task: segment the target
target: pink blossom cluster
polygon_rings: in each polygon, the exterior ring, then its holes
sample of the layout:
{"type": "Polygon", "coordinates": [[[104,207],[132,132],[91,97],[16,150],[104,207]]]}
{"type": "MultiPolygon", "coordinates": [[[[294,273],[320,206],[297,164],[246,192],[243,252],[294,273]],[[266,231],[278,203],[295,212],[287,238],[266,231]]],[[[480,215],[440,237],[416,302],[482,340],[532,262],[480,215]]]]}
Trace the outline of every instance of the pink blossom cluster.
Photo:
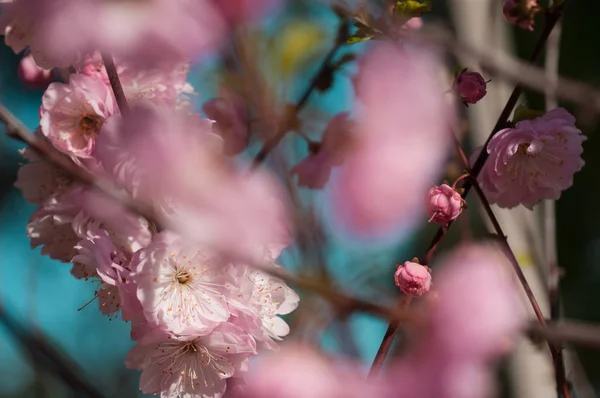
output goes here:
{"type": "Polygon", "coordinates": [[[20,168],[16,184],[27,200],[38,206],[26,227],[33,247],[42,246],[42,253],[62,262],[71,262],[73,276],[96,284],[94,296],[102,313],[112,317],[120,312],[123,320],[131,322],[131,338],[137,342],[126,359],[127,366],[141,370],[140,389],[145,393],[171,397],[187,396],[220,397],[224,393],[228,379],[248,369],[248,359],[262,349],[277,350],[277,342],[289,333],[289,327],[280,316],[292,312],[298,306],[299,296],[282,281],[252,267],[256,264],[273,269],[280,267],[275,261],[289,242],[286,203],[277,182],[266,171],[250,174],[223,153],[229,137],[211,121],[194,112],[186,96],[194,91],[186,81],[189,66],[184,63],[162,67],[141,69],[135,64],[117,60],[117,69],[130,109],[126,116],[121,114],[100,56],[96,53],[83,58],[65,83],[56,82],[49,85],[43,96],[37,136],[68,156],[75,164],[100,179],[114,183],[118,189],[148,204],[156,215],[156,220],[149,220],[126,211],[70,177],[26,148],[22,153],[29,162],[20,168]],[[159,231],[154,223],[159,221],[170,229],[159,231]]]}

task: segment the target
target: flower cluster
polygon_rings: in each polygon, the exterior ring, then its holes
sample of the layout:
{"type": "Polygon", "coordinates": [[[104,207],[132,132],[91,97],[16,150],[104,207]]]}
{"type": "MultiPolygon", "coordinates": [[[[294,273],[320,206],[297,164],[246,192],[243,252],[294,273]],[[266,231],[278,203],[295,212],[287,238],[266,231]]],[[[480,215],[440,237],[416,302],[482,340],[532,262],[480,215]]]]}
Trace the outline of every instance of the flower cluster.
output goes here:
{"type": "Polygon", "coordinates": [[[163,68],[139,68],[134,64],[117,60],[117,68],[130,110],[124,118],[119,111],[103,62],[98,54],[91,54],[78,63],[66,83],[51,83],[43,95],[38,136],[66,155],[78,166],[100,179],[110,180],[120,189],[150,205],[157,219],[151,220],[126,212],[118,204],[110,203],[28,149],[21,152],[29,162],[21,167],[16,184],[27,200],[39,207],[32,214],[27,230],[33,247],[42,246],[42,253],[60,261],[73,263],[72,275],[97,285],[94,296],[102,313],[111,317],[120,312],[123,320],[131,322],[131,338],[137,342],[126,359],[127,366],[142,370],[140,387],[143,392],[168,397],[190,396],[219,397],[224,393],[227,379],[247,368],[248,358],[262,349],[277,350],[276,342],[289,333],[289,326],[279,317],[293,311],[298,304],[299,296],[282,281],[250,266],[254,263],[277,269],[275,261],[289,241],[285,219],[285,202],[275,181],[265,172],[246,176],[226,155],[224,150],[225,128],[218,128],[218,122],[204,119],[193,111],[186,96],[194,90],[186,82],[188,65],[182,63],[163,68]],[[154,222],[158,220],[172,228],[159,232],[154,222]],[[235,228],[230,220],[236,220],[245,227],[235,228]],[[260,217],[262,228],[254,227],[260,217]]]}

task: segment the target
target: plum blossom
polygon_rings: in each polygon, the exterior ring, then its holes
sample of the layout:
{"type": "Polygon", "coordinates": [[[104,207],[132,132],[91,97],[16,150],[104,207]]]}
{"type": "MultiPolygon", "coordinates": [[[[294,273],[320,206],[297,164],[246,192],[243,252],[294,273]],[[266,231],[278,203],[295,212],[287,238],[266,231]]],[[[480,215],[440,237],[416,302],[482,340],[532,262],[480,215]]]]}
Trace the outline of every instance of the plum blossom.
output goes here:
{"type": "Polygon", "coordinates": [[[239,328],[227,322],[206,336],[188,335],[170,335],[159,332],[149,333],[136,344],[127,355],[126,362],[127,367],[142,370],[140,388],[144,394],[160,394],[163,398],[192,398],[196,397],[213,398],[221,398],[227,386],[227,380],[243,367],[247,357],[256,353],[254,341],[239,328]]]}
{"type": "Polygon", "coordinates": [[[476,72],[469,72],[466,68],[456,75],[453,84],[453,89],[456,94],[465,105],[474,104],[481,100],[487,93],[487,83],[480,73],[476,72]]]}
{"type": "Polygon", "coordinates": [[[76,74],[71,76],[69,84],[57,83],[52,83],[43,95],[40,111],[40,126],[42,132],[56,148],[75,158],[89,158],[93,154],[96,138],[105,120],[110,116],[118,112],[117,106],[111,90],[102,82],[81,74],[76,74]]]}
{"type": "Polygon", "coordinates": [[[257,341],[269,349],[276,350],[278,346],[271,340],[280,340],[289,333],[290,329],[286,322],[278,316],[288,314],[295,310],[299,302],[299,296],[282,281],[263,272],[247,267],[236,264],[228,270],[229,274],[237,275],[237,282],[232,285],[229,295],[231,307],[237,311],[238,322],[247,325],[243,328],[249,331],[257,341]]]}
{"type": "Polygon", "coordinates": [[[222,260],[210,251],[186,244],[181,238],[169,232],[163,232],[155,236],[151,244],[137,253],[132,265],[132,277],[137,286],[137,296],[143,307],[147,319],[157,324],[163,329],[179,334],[189,331],[206,333],[228,320],[230,313],[225,294],[225,284],[227,280],[222,260]]]}
{"type": "Polygon", "coordinates": [[[27,201],[33,204],[40,205],[52,196],[61,192],[73,185],[73,180],[68,174],[44,160],[31,149],[27,148],[20,151],[21,155],[29,162],[20,167],[17,174],[17,180],[14,185],[20,190],[27,201]]]}
{"type": "Polygon", "coordinates": [[[227,93],[226,98],[215,98],[205,102],[202,108],[208,117],[216,122],[216,129],[218,133],[224,140],[224,153],[230,156],[235,155],[243,151],[246,147],[248,139],[248,117],[246,107],[242,98],[232,93],[227,93]]]}
{"type": "Polygon", "coordinates": [[[394,231],[402,224],[411,220],[419,207],[423,198],[440,169],[449,143],[448,124],[451,119],[450,110],[439,93],[443,91],[442,84],[437,84],[432,55],[417,51],[403,51],[395,46],[380,44],[364,56],[355,84],[357,96],[364,108],[359,109],[355,142],[332,188],[334,217],[341,226],[360,236],[381,236],[394,231]]]}
{"type": "Polygon", "coordinates": [[[82,188],[78,187],[74,187],[51,196],[36,210],[31,215],[27,228],[27,234],[31,241],[31,247],[35,248],[42,245],[41,254],[47,255],[56,260],[69,263],[76,253],[75,246],[79,239],[73,228],[73,223],[75,219],[81,211],[81,202],[82,188]]]}
{"type": "Polygon", "coordinates": [[[453,188],[443,183],[442,185],[431,188],[426,198],[426,209],[431,221],[445,225],[458,218],[462,211],[464,205],[464,201],[459,193],[453,188]]]}
{"type": "Polygon", "coordinates": [[[25,85],[32,88],[45,89],[53,80],[53,74],[52,70],[44,69],[38,66],[35,62],[32,55],[28,54],[23,57],[19,63],[18,72],[18,76],[25,85]]]}
{"type": "Polygon", "coordinates": [[[557,108],[534,120],[525,120],[518,122],[514,128],[509,128],[499,131],[488,144],[487,149],[489,157],[479,176],[480,183],[490,202],[504,208],[511,208],[521,204],[530,209],[542,199],[558,199],[563,191],[573,184],[573,175],[583,167],[584,163],[581,157],[583,151],[582,144],[586,138],[575,125],[575,118],[563,108],[557,108]]]}
{"type": "Polygon", "coordinates": [[[431,286],[431,275],[427,266],[420,265],[418,262],[406,261],[403,265],[399,265],[394,275],[395,283],[401,290],[405,294],[413,296],[420,296],[428,292],[431,286]]]}
{"type": "Polygon", "coordinates": [[[341,165],[350,148],[354,126],[347,113],[341,113],[332,119],[329,123],[323,135],[322,142],[315,145],[315,148],[308,148],[313,152],[290,170],[290,175],[298,175],[298,185],[312,189],[321,189],[328,181],[333,167],[341,165]]]}

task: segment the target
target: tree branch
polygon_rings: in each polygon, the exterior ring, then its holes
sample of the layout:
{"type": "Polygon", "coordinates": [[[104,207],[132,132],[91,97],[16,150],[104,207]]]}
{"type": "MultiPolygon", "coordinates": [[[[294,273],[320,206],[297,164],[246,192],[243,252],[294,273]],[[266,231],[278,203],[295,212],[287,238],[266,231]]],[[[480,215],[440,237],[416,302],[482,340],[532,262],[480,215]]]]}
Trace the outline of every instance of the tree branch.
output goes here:
{"type": "Polygon", "coordinates": [[[119,108],[120,112],[124,115],[129,111],[129,106],[121,83],[118,74],[113,58],[111,54],[102,52],[101,54],[102,58],[109,80],[110,84],[119,108]]]}

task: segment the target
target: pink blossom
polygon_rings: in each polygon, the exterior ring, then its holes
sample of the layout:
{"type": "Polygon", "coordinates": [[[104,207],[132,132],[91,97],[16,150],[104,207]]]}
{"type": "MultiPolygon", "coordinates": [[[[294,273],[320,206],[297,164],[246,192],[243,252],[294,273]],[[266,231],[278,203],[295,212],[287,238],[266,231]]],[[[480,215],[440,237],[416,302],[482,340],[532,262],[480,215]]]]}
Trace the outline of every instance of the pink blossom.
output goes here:
{"type": "Polygon", "coordinates": [[[227,1],[213,0],[215,6],[219,8],[228,21],[232,24],[238,23],[250,19],[255,18],[275,8],[283,0],[233,0],[227,1]]]}
{"type": "Polygon", "coordinates": [[[73,228],[72,223],[81,211],[81,202],[82,188],[75,187],[53,195],[48,198],[44,202],[31,216],[27,228],[27,232],[28,236],[31,240],[31,247],[35,248],[42,245],[41,254],[47,255],[56,260],[69,263],[76,253],[75,247],[79,239],[73,228]]]}
{"type": "Polygon", "coordinates": [[[40,111],[40,125],[42,133],[49,139],[56,148],[73,157],[88,158],[92,156],[96,138],[106,118],[114,114],[118,111],[112,92],[104,83],[84,75],[76,74],[71,76],[69,84],[57,83],[52,83],[44,94],[40,111]]]}
{"type": "Polygon", "coordinates": [[[19,189],[27,201],[33,204],[40,205],[52,196],[61,192],[73,185],[73,181],[71,177],[63,171],[44,160],[31,149],[27,148],[20,151],[22,156],[29,162],[20,167],[17,174],[17,180],[14,185],[19,189]]]}
{"type": "Polygon", "coordinates": [[[178,336],[161,333],[149,333],[135,345],[126,357],[126,367],[142,370],[140,381],[140,389],[143,393],[159,395],[165,398],[192,397],[221,398],[226,389],[227,382],[242,366],[247,357],[256,353],[254,342],[239,328],[234,325],[226,323],[206,336],[183,335],[178,336]]]}
{"type": "Polygon", "coordinates": [[[503,7],[503,14],[506,21],[521,28],[533,31],[534,20],[535,16],[541,9],[537,3],[537,0],[505,0],[503,7]]]}
{"type": "Polygon", "coordinates": [[[478,178],[489,201],[505,208],[511,208],[521,204],[530,209],[542,199],[558,199],[563,191],[572,186],[574,173],[580,170],[584,164],[581,155],[583,151],[582,144],[586,138],[575,125],[575,118],[563,108],[556,108],[538,119],[520,121],[515,127],[499,131],[489,143],[487,149],[489,157],[478,178]]]}
{"type": "Polygon", "coordinates": [[[290,171],[290,176],[297,175],[298,179],[298,186],[313,189],[322,189],[329,180],[332,167],[331,161],[325,152],[320,152],[316,154],[311,154],[293,167],[290,171]]]}
{"type": "Polygon", "coordinates": [[[394,46],[381,43],[371,52],[364,55],[355,84],[358,98],[364,107],[358,114],[358,133],[345,162],[340,169],[339,178],[332,188],[334,216],[338,222],[352,232],[364,236],[380,236],[395,231],[402,224],[411,220],[417,212],[423,198],[441,168],[449,142],[448,126],[451,114],[440,92],[445,91],[436,80],[434,57],[418,51],[403,51],[394,46]]]}
{"type": "Polygon", "coordinates": [[[340,113],[330,121],[323,135],[321,143],[316,145],[316,148],[308,148],[314,152],[304,159],[290,170],[290,175],[298,175],[298,185],[312,189],[322,189],[328,181],[333,167],[341,164],[349,150],[351,143],[354,126],[354,124],[348,117],[348,113],[340,113]]]}
{"type": "Polygon", "coordinates": [[[267,356],[245,377],[246,385],[240,387],[234,398],[304,398],[308,397],[333,398],[385,397],[385,386],[373,384],[366,381],[356,365],[349,362],[341,361],[336,362],[309,348],[300,346],[291,346],[283,349],[279,354],[267,356]]]}
{"type": "Polygon", "coordinates": [[[428,292],[431,286],[431,275],[428,268],[415,262],[407,261],[403,265],[399,265],[394,275],[395,283],[401,290],[405,294],[415,296],[420,296],[428,292]]]}
{"type": "Polygon", "coordinates": [[[456,74],[453,85],[453,89],[459,98],[466,104],[474,104],[481,100],[487,93],[486,89],[487,87],[487,83],[480,73],[476,72],[469,72],[466,68],[458,74],[456,74]]]}
{"type": "Polygon", "coordinates": [[[224,140],[224,153],[231,156],[238,154],[246,149],[248,138],[248,118],[245,104],[241,98],[229,92],[226,98],[216,98],[206,102],[202,108],[208,118],[216,122],[216,129],[218,133],[224,140]]]}
{"type": "Polygon", "coordinates": [[[116,175],[131,174],[125,179],[131,182],[132,190],[146,200],[160,201],[161,215],[166,224],[186,237],[212,249],[255,260],[257,255],[262,259],[264,245],[289,242],[288,206],[283,190],[272,176],[263,169],[248,173],[222,154],[222,140],[212,132],[210,122],[195,115],[187,115],[163,109],[142,107],[133,109],[126,120],[116,119],[106,124],[102,131],[98,147],[100,160],[116,175]]]}
{"type": "Polygon", "coordinates": [[[526,320],[526,313],[518,295],[510,264],[501,250],[493,245],[486,246],[465,245],[454,251],[444,260],[440,271],[436,276],[436,291],[438,295],[431,312],[432,336],[444,349],[447,355],[469,359],[486,361],[505,353],[507,348],[506,342],[517,335],[526,320]]]}
{"type": "Polygon", "coordinates": [[[45,89],[53,80],[53,74],[52,70],[44,69],[38,66],[35,62],[32,55],[28,54],[23,57],[19,63],[18,72],[19,77],[24,84],[32,88],[45,89]]]}
{"type": "Polygon", "coordinates": [[[289,333],[290,329],[286,322],[278,316],[288,314],[297,308],[299,301],[299,296],[282,281],[263,272],[247,267],[236,264],[231,266],[227,273],[231,275],[236,275],[236,282],[232,284],[228,295],[231,307],[235,310],[238,324],[243,325],[243,329],[249,331],[258,343],[272,350],[276,350],[277,346],[272,340],[280,340],[289,333]]]}
{"type": "Polygon", "coordinates": [[[5,27],[6,41],[16,53],[29,46],[36,61],[41,67],[68,67],[84,54],[99,49],[142,65],[157,64],[166,60],[178,62],[187,59],[192,59],[216,48],[226,32],[226,25],[223,16],[210,0],[158,0],[139,2],[76,0],[15,0],[4,7],[5,11],[0,22],[0,27],[5,27]]]}
{"type": "Polygon", "coordinates": [[[442,185],[431,188],[426,199],[426,208],[431,220],[432,221],[446,225],[450,222],[458,218],[462,211],[464,203],[464,201],[459,193],[451,187],[446,184],[442,184],[442,185]]]}
{"type": "Polygon", "coordinates": [[[226,277],[222,261],[215,255],[207,250],[191,246],[172,233],[163,232],[154,237],[153,241],[149,246],[137,253],[132,268],[132,277],[137,286],[137,296],[143,307],[146,318],[168,331],[179,334],[189,331],[206,333],[228,319],[230,314],[225,295],[224,296],[226,277]]]}

